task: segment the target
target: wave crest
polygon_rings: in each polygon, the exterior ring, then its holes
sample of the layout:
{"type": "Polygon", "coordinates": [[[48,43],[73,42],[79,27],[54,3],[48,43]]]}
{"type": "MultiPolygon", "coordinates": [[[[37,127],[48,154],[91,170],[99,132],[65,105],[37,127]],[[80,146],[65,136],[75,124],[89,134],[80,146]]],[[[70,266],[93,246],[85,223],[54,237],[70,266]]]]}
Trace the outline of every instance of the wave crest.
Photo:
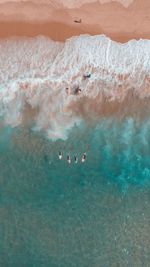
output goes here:
{"type": "Polygon", "coordinates": [[[89,117],[94,119],[95,114],[100,115],[102,111],[101,108],[105,100],[108,109],[114,102],[123,103],[128,94],[134,95],[140,99],[144,99],[150,96],[150,40],[132,40],[125,44],[116,43],[103,35],[97,36],[82,35],[69,39],[64,43],[55,42],[45,37],[14,39],[0,41],[0,113],[3,117],[6,123],[16,126],[23,122],[27,108],[35,111],[34,115],[35,129],[44,130],[50,138],[66,138],[68,131],[75,123],[79,123],[89,117]],[[79,84],[82,91],[80,97],[73,94],[67,97],[65,88],[69,86],[73,93],[73,88],[79,84]],[[90,79],[83,80],[83,75],[87,73],[91,73],[90,79]]]}

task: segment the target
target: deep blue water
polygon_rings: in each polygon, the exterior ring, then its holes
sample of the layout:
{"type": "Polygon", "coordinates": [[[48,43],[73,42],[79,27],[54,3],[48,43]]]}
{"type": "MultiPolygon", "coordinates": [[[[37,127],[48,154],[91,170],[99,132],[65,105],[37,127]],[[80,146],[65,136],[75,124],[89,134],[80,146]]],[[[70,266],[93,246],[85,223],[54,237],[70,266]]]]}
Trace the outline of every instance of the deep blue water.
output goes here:
{"type": "Polygon", "coordinates": [[[150,234],[149,222],[150,218],[150,134],[150,120],[137,121],[129,118],[119,122],[114,119],[103,119],[95,126],[88,128],[84,126],[74,127],[66,141],[59,140],[55,142],[50,141],[40,134],[33,132],[25,127],[13,129],[9,127],[1,128],[0,137],[0,265],[5,267],[9,266],[64,267],[74,267],[139,266],[149,266],[150,258],[150,234]],[[58,150],[62,150],[66,158],[67,152],[73,157],[76,153],[80,158],[83,152],[87,151],[87,160],[84,164],[80,163],[68,165],[65,159],[58,161],[58,150]]]}

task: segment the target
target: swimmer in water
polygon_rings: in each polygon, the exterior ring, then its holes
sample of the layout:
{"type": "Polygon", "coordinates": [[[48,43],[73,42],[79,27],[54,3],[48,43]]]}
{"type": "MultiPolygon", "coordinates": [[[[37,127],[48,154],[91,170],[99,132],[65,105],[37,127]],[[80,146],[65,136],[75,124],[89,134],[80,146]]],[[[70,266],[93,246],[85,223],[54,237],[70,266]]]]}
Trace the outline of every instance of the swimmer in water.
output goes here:
{"type": "Polygon", "coordinates": [[[84,153],[81,158],[81,161],[82,163],[85,162],[86,158],[86,153],[84,153]]]}
{"type": "Polygon", "coordinates": [[[71,163],[71,159],[69,155],[67,155],[67,160],[69,164],[71,163]]]}
{"type": "Polygon", "coordinates": [[[70,87],[67,87],[66,90],[66,94],[69,96],[71,94],[71,90],[70,87]]]}
{"type": "Polygon", "coordinates": [[[90,78],[91,76],[91,74],[84,74],[83,77],[84,80],[90,78]]]}
{"type": "Polygon", "coordinates": [[[48,162],[48,156],[46,155],[44,155],[44,161],[47,162],[48,162]]]}
{"type": "Polygon", "coordinates": [[[77,156],[74,156],[74,160],[76,164],[78,161],[78,160],[77,156]]]}
{"type": "Polygon", "coordinates": [[[59,152],[58,156],[61,161],[62,158],[62,152],[59,151],[59,152]]]}
{"type": "Polygon", "coordinates": [[[80,90],[79,85],[76,89],[75,87],[74,94],[76,95],[80,95],[81,91],[81,88],[80,90]]]}
{"type": "Polygon", "coordinates": [[[77,94],[78,95],[80,95],[81,91],[81,89],[79,87],[77,94]]]}

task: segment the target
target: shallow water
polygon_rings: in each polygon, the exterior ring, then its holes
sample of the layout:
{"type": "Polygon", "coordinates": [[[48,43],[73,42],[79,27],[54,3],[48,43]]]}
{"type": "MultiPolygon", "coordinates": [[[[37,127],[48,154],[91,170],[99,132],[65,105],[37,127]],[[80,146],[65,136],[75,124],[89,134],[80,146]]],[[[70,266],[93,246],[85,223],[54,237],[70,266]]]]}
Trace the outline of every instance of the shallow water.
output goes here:
{"type": "Polygon", "coordinates": [[[150,159],[149,155],[150,143],[149,131],[150,123],[149,118],[139,122],[130,117],[120,121],[110,118],[104,119],[89,128],[84,125],[76,126],[72,129],[66,141],[59,140],[52,142],[41,135],[23,126],[15,129],[8,127],[1,129],[0,136],[0,224],[0,266],[15,266],[74,267],[135,266],[149,266],[150,258],[150,230],[149,226],[150,216],[150,159]],[[80,158],[83,152],[87,151],[87,160],[84,164],[80,163],[68,165],[65,159],[58,161],[58,150],[62,150],[66,158],[67,152],[73,157],[76,153],[80,158]]]}

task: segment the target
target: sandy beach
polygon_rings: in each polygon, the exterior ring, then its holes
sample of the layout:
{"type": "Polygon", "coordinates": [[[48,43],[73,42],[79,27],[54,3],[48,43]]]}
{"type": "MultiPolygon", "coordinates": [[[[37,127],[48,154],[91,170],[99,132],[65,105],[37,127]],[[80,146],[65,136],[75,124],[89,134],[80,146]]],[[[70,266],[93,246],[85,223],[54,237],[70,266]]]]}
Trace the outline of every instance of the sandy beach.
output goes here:
{"type": "Polygon", "coordinates": [[[12,36],[27,36],[31,37],[39,35],[44,35],[49,37],[56,41],[64,41],[72,36],[83,34],[89,34],[94,35],[105,34],[115,41],[126,42],[131,39],[150,39],[150,4],[149,0],[135,0],[126,8],[118,2],[114,2],[101,4],[98,2],[82,5],[78,8],[69,8],[50,3],[46,3],[20,2],[10,2],[0,4],[0,38],[6,38],[12,36]],[[82,19],[81,23],[76,23],[73,21],[81,18],[82,19]]]}
{"type": "Polygon", "coordinates": [[[150,267],[150,124],[150,0],[11,0],[0,0],[0,267],[111,267],[150,267]],[[73,22],[80,19],[81,23],[73,22]]]}

